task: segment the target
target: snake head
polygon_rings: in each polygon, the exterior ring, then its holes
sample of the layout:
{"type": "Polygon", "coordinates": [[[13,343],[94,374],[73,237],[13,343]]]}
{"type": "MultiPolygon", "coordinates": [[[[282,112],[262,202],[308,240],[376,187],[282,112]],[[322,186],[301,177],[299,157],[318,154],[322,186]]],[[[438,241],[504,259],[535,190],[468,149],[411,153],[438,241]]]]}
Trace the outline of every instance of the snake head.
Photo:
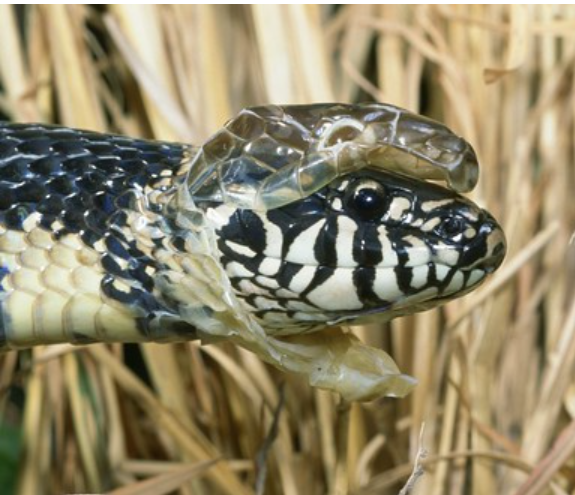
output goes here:
{"type": "MultiPolygon", "coordinates": [[[[427,309],[471,291],[499,266],[506,251],[504,233],[491,215],[457,193],[473,189],[478,177],[478,163],[472,147],[441,124],[389,105],[329,105],[256,107],[242,111],[203,145],[195,156],[184,186],[180,188],[178,213],[190,220],[190,228],[205,235],[202,244],[221,268],[219,285],[226,290],[218,302],[227,304],[228,311],[209,311],[209,321],[220,321],[219,334],[233,336],[234,340],[282,369],[306,373],[313,385],[339,392],[349,400],[366,400],[384,395],[404,396],[413,386],[413,380],[402,375],[388,355],[350,339],[350,335],[325,327],[382,320],[427,309]],[[429,181],[445,181],[446,188],[429,181]]],[[[209,327],[208,334],[218,333],[209,327]]]]}
{"type": "Polygon", "coordinates": [[[427,309],[464,294],[473,289],[500,265],[506,251],[503,231],[490,214],[467,199],[446,188],[390,172],[367,168],[342,176],[305,199],[264,212],[234,207],[221,203],[199,203],[216,234],[220,260],[236,293],[252,315],[261,320],[263,327],[274,332],[296,333],[346,321],[372,319],[387,320],[397,316],[427,309]]]}
{"type": "Polygon", "coordinates": [[[191,165],[187,185],[192,196],[200,200],[213,200],[244,208],[263,210],[277,208],[306,197],[327,185],[337,178],[366,167],[399,172],[405,175],[422,179],[443,180],[455,191],[464,192],[473,189],[478,177],[478,163],[472,147],[442,124],[391,105],[377,104],[355,105],[331,104],[275,106],[256,107],[244,110],[231,120],[202,146],[191,165]]]}
{"type": "Polygon", "coordinates": [[[249,311],[267,330],[294,332],[376,315],[381,320],[426,309],[469,292],[500,264],[506,251],[503,232],[492,216],[456,192],[472,188],[477,179],[477,160],[471,146],[443,125],[388,105],[332,105],[258,107],[242,111],[202,146],[191,167],[186,186],[195,207],[202,211],[216,235],[220,260],[235,291],[249,311]],[[449,187],[442,187],[423,179],[444,180],[449,187]]]}
{"type": "MultiPolygon", "coordinates": [[[[429,309],[472,291],[500,266],[506,253],[506,243],[503,231],[492,215],[466,198],[442,187],[387,172],[365,169],[350,176],[340,184],[334,184],[331,203],[339,217],[338,223],[344,227],[338,233],[341,238],[334,239],[336,250],[343,243],[353,247],[352,255],[344,264],[351,273],[350,279],[355,290],[349,289],[341,299],[350,305],[347,312],[343,312],[331,319],[330,324],[353,320],[357,323],[386,320],[399,316],[429,309]],[[354,292],[358,300],[353,302],[354,292]]],[[[329,284],[332,294],[324,293],[324,304],[333,304],[333,284],[329,284]]]]}

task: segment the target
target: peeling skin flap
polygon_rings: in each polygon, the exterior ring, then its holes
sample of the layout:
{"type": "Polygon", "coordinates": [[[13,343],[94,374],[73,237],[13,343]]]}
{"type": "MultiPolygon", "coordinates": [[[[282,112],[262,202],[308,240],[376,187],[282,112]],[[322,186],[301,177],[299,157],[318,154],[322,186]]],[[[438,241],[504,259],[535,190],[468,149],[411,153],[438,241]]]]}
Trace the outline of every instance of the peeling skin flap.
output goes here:
{"type": "MultiPolygon", "coordinates": [[[[179,217],[179,222],[188,231],[190,245],[194,245],[195,255],[200,260],[188,274],[194,281],[201,275],[198,271],[205,270],[204,277],[211,279],[214,283],[197,285],[202,294],[195,292],[193,302],[183,309],[181,314],[190,323],[196,327],[203,342],[230,341],[255,353],[263,360],[284,371],[306,374],[311,385],[338,393],[346,400],[365,401],[385,396],[402,397],[411,391],[415,384],[415,379],[401,373],[389,355],[382,351],[365,345],[356,337],[338,328],[333,328],[314,333],[280,338],[268,335],[263,329],[240,304],[233,292],[229,281],[218,260],[214,230],[200,210],[196,208],[187,192],[184,188],[178,196],[178,211],[187,211],[188,215],[179,217]]],[[[181,291],[182,280],[174,287],[171,295],[183,304],[192,299],[181,291]]]]}

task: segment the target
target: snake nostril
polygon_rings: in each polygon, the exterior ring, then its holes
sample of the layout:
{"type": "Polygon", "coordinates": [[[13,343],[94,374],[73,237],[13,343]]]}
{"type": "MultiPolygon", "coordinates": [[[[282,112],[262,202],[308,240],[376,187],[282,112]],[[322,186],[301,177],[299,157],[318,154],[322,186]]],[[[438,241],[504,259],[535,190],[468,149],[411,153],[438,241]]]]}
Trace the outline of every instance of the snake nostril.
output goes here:
{"type": "Polygon", "coordinates": [[[493,256],[496,257],[504,254],[505,250],[505,244],[502,242],[498,243],[493,250],[493,256]]]}

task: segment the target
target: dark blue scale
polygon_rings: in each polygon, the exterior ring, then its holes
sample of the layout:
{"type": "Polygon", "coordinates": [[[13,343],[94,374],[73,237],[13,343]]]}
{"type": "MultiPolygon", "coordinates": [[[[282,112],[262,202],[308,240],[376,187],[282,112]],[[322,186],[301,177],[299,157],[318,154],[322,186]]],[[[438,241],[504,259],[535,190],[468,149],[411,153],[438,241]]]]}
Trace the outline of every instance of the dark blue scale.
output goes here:
{"type": "MultiPolygon", "coordinates": [[[[107,274],[102,281],[102,293],[132,308],[138,316],[137,325],[144,333],[153,333],[155,313],[169,314],[171,309],[153,296],[154,280],[145,270],[150,267],[155,271],[163,268],[158,263],[138,250],[135,241],[126,238],[122,230],[126,223],[128,210],[137,208],[137,197],[146,187],[151,188],[166,176],[176,177],[188,152],[185,145],[140,140],[58,127],[33,124],[11,124],[0,122],[0,224],[15,230],[23,230],[25,221],[33,213],[40,213],[39,224],[57,239],[69,234],[78,234],[84,243],[91,248],[102,239],[107,251],[101,258],[101,264],[107,274]],[[119,280],[132,289],[127,291],[116,288],[119,280]],[[55,229],[57,221],[61,228],[55,229]]],[[[156,212],[161,213],[161,205],[153,205],[156,212]]],[[[173,325],[175,331],[182,332],[181,326],[173,325]]],[[[0,282],[5,272],[0,272],[0,282]]]]}
{"type": "Polygon", "coordinates": [[[40,180],[36,179],[37,180],[31,179],[14,188],[13,193],[14,191],[15,200],[19,203],[25,203],[32,204],[40,202],[45,196],[45,189],[43,185],[40,180]]]}

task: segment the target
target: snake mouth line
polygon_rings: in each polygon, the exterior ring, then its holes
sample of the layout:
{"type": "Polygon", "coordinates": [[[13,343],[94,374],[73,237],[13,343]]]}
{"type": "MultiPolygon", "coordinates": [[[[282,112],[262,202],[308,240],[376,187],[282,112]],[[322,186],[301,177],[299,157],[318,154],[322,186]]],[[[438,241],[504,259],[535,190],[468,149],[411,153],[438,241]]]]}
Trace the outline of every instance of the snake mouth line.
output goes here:
{"type": "MultiPolygon", "coordinates": [[[[336,299],[346,296],[347,284],[353,283],[355,270],[361,270],[366,267],[345,268],[337,267],[339,271],[345,271],[349,274],[340,278],[335,274],[336,268],[319,265],[298,265],[309,269],[312,274],[306,282],[296,281],[297,290],[294,286],[283,286],[311,305],[305,312],[317,314],[324,314],[328,317],[336,320],[340,318],[350,319],[354,317],[375,314],[415,304],[431,303],[435,305],[453,299],[453,294],[465,293],[482,283],[488,272],[484,269],[451,266],[439,263],[428,263],[412,267],[406,267],[408,282],[397,280],[401,275],[396,272],[397,266],[389,267],[369,267],[375,272],[371,281],[367,299],[359,298],[363,307],[346,309],[336,309],[324,306],[315,301],[314,290],[323,288],[328,283],[336,299]],[[321,269],[333,270],[333,278],[329,277],[319,286],[313,286],[314,274],[321,269]],[[336,290],[336,285],[341,280],[345,283],[336,290]],[[401,291],[406,282],[409,288],[401,291]],[[337,291],[345,295],[337,296],[337,291]],[[424,271],[417,272],[417,268],[424,271]]],[[[349,290],[358,293],[358,288],[349,286],[349,290]]],[[[265,284],[261,287],[265,289],[265,284]]]]}
{"type": "MultiPolygon", "coordinates": [[[[428,298],[424,298],[417,300],[423,293],[418,293],[406,296],[393,302],[389,302],[373,308],[367,308],[359,310],[352,310],[341,312],[333,319],[327,320],[329,325],[334,326],[345,324],[349,324],[350,320],[353,321],[352,325],[359,325],[369,323],[384,323],[396,317],[413,312],[422,311],[436,307],[453,300],[452,294],[446,294],[438,297],[432,295],[428,298]]],[[[463,296],[470,292],[478,286],[482,284],[484,279],[480,279],[457,292],[458,295],[463,296]]]]}

